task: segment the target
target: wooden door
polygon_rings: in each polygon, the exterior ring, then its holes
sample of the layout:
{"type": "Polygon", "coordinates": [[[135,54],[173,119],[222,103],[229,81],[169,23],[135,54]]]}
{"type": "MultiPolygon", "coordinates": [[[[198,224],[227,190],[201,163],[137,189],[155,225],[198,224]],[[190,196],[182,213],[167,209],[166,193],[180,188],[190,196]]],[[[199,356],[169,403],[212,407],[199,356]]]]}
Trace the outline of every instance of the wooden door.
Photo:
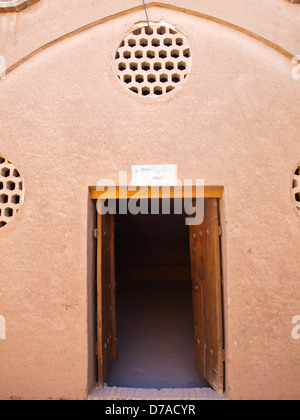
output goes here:
{"type": "Polygon", "coordinates": [[[97,338],[96,351],[98,358],[98,379],[99,387],[103,388],[106,379],[113,362],[117,360],[118,355],[117,342],[116,309],[116,294],[115,271],[114,215],[102,215],[98,213],[97,240],[97,338]]]}
{"type": "Polygon", "coordinates": [[[222,298],[221,272],[220,253],[218,203],[217,199],[205,199],[205,218],[203,224],[198,226],[190,226],[190,242],[193,294],[194,322],[195,355],[196,363],[196,367],[199,372],[210,384],[215,389],[218,394],[223,394],[224,390],[224,360],[222,298]]]}

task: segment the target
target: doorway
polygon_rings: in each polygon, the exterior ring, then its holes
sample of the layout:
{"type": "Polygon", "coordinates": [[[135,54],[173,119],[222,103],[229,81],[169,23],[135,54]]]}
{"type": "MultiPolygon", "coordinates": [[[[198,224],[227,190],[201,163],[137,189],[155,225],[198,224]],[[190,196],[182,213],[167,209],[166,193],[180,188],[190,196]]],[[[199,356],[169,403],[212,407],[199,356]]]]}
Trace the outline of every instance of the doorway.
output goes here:
{"type": "Polygon", "coordinates": [[[108,386],[163,389],[168,388],[189,388],[208,387],[209,385],[195,369],[194,353],[192,288],[189,243],[189,229],[185,222],[185,215],[176,215],[171,213],[170,215],[115,215],[115,238],[116,300],[119,352],[118,361],[113,364],[106,381],[108,386]]]}
{"type": "Polygon", "coordinates": [[[96,347],[98,358],[99,386],[103,387],[105,382],[112,387],[153,389],[176,388],[206,388],[210,386],[219,394],[224,393],[224,348],[220,248],[220,234],[218,200],[214,198],[205,198],[205,220],[200,226],[186,226],[185,215],[106,215],[98,215],[98,250],[97,254],[98,312],[98,338],[96,347]]]}

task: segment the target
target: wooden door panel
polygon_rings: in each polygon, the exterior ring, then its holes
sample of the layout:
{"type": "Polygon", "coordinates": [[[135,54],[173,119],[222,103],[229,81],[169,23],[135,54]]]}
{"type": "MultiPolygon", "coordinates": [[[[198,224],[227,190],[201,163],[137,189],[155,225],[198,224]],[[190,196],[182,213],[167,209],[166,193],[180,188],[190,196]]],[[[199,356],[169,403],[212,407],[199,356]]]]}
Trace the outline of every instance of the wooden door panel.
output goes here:
{"type": "Polygon", "coordinates": [[[115,219],[113,213],[110,217],[110,270],[111,292],[112,318],[112,344],[113,362],[116,362],[118,359],[118,350],[117,327],[117,319],[116,296],[116,288],[115,265],[115,219]]]}
{"type": "Polygon", "coordinates": [[[209,199],[205,201],[205,217],[202,225],[196,226],[190,226],[190,241],[193,289],[194,325],[195,352],[196,368],[218,393],[222,395],[224,388],[223,334],[222,293],[220,258],[219,231],[218,203],[216,199],[209,199]]]}
{"type": "Polygon", "coordinates": [[[98,366],[98,379],[99,387],[103,387],[113,362],[116,360],[117,356],[116,317],[115,277],[114,264],[114,223],[113,216],[108,214],[104,215],[98,214],[97,257],[97,344],[98,366]]]}

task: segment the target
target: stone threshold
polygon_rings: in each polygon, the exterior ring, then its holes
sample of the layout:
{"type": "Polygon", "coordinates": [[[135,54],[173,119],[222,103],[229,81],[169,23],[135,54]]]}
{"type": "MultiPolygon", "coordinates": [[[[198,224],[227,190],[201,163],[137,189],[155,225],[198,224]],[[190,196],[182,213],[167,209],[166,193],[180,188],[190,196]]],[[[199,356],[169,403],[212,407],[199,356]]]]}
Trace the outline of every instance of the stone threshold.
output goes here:
{"type": "Polygon", "coordinates": [[[219,396],[212,388],[195,388],[189,389],[185,388],[181,389],[146,389],[126,388],[112,387],[105,386],[103,390],[96,386],[88,393],[88,400],[176,400],[228,400],[225,395],[219,396]]]}

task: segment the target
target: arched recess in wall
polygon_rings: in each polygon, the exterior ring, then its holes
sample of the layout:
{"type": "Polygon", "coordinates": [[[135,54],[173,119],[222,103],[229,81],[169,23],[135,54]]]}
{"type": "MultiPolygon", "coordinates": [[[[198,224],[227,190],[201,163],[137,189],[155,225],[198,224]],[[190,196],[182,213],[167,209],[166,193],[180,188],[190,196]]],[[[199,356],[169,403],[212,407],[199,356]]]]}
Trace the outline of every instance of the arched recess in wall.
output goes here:
{"type": "MultiPolygon", "coordinates": [[[[176,6],[171,4],[166,4],[158,2],[149,2],[147,5],[147,9],[158,8],[165,10],[175,11],[192,16],[207,20],[234,30],[247,36],[255,40],[276,51],[291,61],[295,55],[269,40],[261,36],[242,27],[213,16],[202,13],[194,10],[176,6]]],[[[129,15],[135,12],[143,12],[144,8],[143,5],[142,5],[124,10],[112,15],[103,18],[88,24],[49,42],[30,53],[12,65],[7,69],[6,74],[10,73],[24,63],[41,52],[69,38],[77,35],[97,26],[117,19],[121,17],[129,15]]]]}

